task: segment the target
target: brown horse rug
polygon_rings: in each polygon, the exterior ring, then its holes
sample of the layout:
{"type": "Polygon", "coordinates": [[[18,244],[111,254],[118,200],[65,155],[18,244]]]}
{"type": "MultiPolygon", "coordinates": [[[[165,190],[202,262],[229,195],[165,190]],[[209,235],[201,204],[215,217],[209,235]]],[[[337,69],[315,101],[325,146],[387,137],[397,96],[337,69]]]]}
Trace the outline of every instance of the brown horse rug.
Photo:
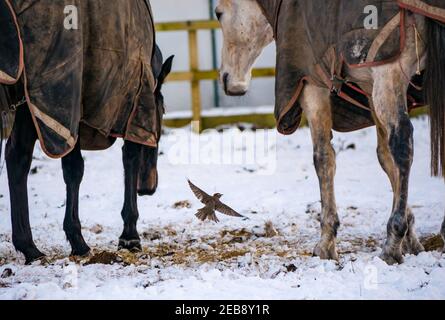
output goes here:
{"type": "Polygon", "coordinates": [[[20,80],[24,82],[26,98],[34,121],[43,150],[51,157],[61,157],[71,151],[80,137],[81,149],[96,150],[108,148],[118,137],[152,147],[157,147],[157,133],[160,125],[153,93],[156,84],[152,72],[151,63],[154,47],[154,27],[150,4],[143,0],[13,0],[0,0],[0,83],[13,84],[20,80]]]}
{"type": "MultiPolygon", "coordinates": [[[[291,134],[300,126],[302,111],[298,101],[305,84],[310,83],[332,90],[334,129],[338,131],[351,131],[374,125],[368,98],[372,92],[365,92],[361,88],[344,77],[344,67],[357,68],[375,66],[391,62],[399,57],[404,48],[406,27],[414,19],[409,19],[409,15],[400,2],[424,4],[428,3],[445,7],[445,0],[429,0],[425,1],[407,0],[395,1],[381,0],[257,0],[268,20],[273,27],[277,48],[276,103],[275,114],[279,131],[284,134],[291,134]],[[365,22],[370,17],[370,12],[364,9],[370,7],[378,9],[378,24],[377,29],[365,27],[365,22]]],[[[408,100],[414,105],[420,104],[411,96],[408,100]]],[[[414,91],[412,96],[417,97],[422,95],[414,91]]],[[[410,91],[415,90],[410,86],[410,91]]]]}

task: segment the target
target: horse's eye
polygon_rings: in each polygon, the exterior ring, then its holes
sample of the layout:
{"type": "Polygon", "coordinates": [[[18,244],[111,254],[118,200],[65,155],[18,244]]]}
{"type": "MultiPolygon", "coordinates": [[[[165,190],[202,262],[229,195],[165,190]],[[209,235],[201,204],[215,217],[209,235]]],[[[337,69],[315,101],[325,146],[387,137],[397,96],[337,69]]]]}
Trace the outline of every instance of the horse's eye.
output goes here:
{"type": "Polygon", "coordinates": [[[221,18],[223,14],[223,13],[219,11],[215,11],[216,16],[218,20],[221,20],[221,18]]]}

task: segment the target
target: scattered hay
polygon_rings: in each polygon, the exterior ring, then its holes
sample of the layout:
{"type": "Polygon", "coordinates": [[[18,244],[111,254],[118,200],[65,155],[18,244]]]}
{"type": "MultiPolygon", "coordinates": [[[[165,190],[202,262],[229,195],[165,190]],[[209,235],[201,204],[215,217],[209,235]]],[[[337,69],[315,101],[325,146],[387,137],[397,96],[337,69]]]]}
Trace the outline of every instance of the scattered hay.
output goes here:
{"type": "Polygon", "coordinates": [[[265,237],[268,238],[272,238],[279,235],[278,231],[275,228],[272,222],[273,221],[267,221],[265,224],[265,237]]]}
{"type": "Polygon", "coordinates": [[[103,227],[99,224],[95,224],[94,226],[90,228],[90,232],[94,233],[95,234],[101,234],[103,231],[103,227]]]}
{"type": "Polygon", "coordinates": [[[118,254],[111,252],[103,251],[96,254],[92,255],[84,265],[101,264],[107,265],[111,265],[115,263],[122,262],[122,258],[120,258],[118,254]]]}
{"type": "Polygon", "coordinates": [[[443,238],[439,235],[429,235],[431,236],[427,236],[420,239],[421,244],[422,244],[427,252],[434,251],[442,250],[444,247],[444,243],[443,238]]]}
{"type": "Polygon", "coordinates": [[[240,237],[244,238],[249,239],[253,236],[254,236],[253,232],[246,230],[248,229],[243,228],[239,230],[224,230],[220,232],[221,239],[222,238],[224,238],[229,235],[230,236],[231,236],[234,238],[240,237]]]}
{"type": "Polygon", "coordinates": [[[179,201],[173,204],[172,208],[175,209],[179,210],[180,209],[188,209],[192,208],[192,204],[187,200],[182,200],[184,201],[179,201]]]}
{"type": "Polygon", "coordinates": [[[144,239],[152,241],[159,240],[162,238],[162,234],[158,231],[154,230],[147,230],[142,233],[142,236],[144,239]]]}

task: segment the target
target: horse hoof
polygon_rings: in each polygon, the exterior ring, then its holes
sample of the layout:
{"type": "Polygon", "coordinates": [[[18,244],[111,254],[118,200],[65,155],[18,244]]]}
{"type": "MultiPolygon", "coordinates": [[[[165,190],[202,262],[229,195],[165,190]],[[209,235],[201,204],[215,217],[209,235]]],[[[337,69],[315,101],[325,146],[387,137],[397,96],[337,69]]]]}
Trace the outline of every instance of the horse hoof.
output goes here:
{"type": "Polygon", "coordinates": [[[404,263],[404,259],[402,253],[400,252],[392,251],[384,249],[381,255],[380,254],[380,259],[381,259],[387,263],[389,265],[403,264],[404,263]]]}
{"type": "Polygon", "coordinates": [[[315,248],[312,256],[316,256],[323,260],[334,260],[338,262],[339,258],[338,254],[336,250],[335,244],[330,244],[332,245],[325,246],[321,244],[318,244],[315,248]]]}
{"type": "Polygon", "coordinates": [[[410,254],[415,255],[417,255],[425,251],[425,250],[424,246],[416,239],[405,239],[403,244],[402,247],[402,251],[404,255],[410,254]]]}
{"type": "Polygon", "coordinates": [[[86,244],[85,247],[74,249],[72,251],[70,256],[74,257],[78,257],[82,258],[90,256],[91,250],[86,244]]]}
{"type": "Polygon", "coordinates": [[[134,253],[143,251],[142,250],[141,242],[139,239],[129,240],[123,239],[119,239],[119,241],[118,250],[122,250],[124,249],[128,250],[134,253]]]}
{"type": "Polygon", "coordinates": [[[46,256],[36,248],[34,248],[30,250],[25,254],[25,265],[29,265],[33,263],[34,262],[43,260],[46,256]]]}

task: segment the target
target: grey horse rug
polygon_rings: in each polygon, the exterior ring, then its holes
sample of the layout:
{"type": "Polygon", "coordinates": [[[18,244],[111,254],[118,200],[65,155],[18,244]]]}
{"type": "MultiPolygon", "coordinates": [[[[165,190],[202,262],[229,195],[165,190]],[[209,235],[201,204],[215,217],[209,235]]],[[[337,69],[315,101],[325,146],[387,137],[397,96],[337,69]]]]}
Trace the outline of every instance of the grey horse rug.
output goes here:
{"type": "MultiPolygon", "coordinates": [[[[402,3],[416,3],[422,5],[429,1],[430,5],[440,5],[445,8],[445,0],[429,0],[425,1],[415,0],[345,0],[257,0],[269,22],[273,27],[277,47],[276,102],[275,114],[279,131],[284,134],[291,134],[299,127],[302,116],[302,110],[299,104],[299,98],[305,85],[309,83],[328,88],[332,90],[334,130],[346,132],[374,125],[368,98],[372,92],[366,92],[344,77],[344,67],[360,68],[380,65],[395,61],[404,49],[408,16],[407,7],[402,3]],[[378,9],[378,29],[366,28],[364,23],[371,13],[364,9],[370,6],[378,9]]],[[[411,97],[409,101],[414,105],[420,104],[411,97]]],[[[413,92],[413,96],[422,96],[417,92],[413,92]]],[[[417,91],[411,86],[409,91],[417,91]]]]}
{"type": "Polygon", "coordinates": [[[112,145],[117,137],[156,148],[160,123],[153,93],[156,85],[152,71],[151,62],[154,50],[155,33],[151,9],[148,0],[0,0],[0,83],[13,84],[19,81],[24,83],[26,99],[32,115],[42,148],[48,156],[56,158],[64,156],[71,151],[79,139],[83,150],[104,150],[112,145]]]}

